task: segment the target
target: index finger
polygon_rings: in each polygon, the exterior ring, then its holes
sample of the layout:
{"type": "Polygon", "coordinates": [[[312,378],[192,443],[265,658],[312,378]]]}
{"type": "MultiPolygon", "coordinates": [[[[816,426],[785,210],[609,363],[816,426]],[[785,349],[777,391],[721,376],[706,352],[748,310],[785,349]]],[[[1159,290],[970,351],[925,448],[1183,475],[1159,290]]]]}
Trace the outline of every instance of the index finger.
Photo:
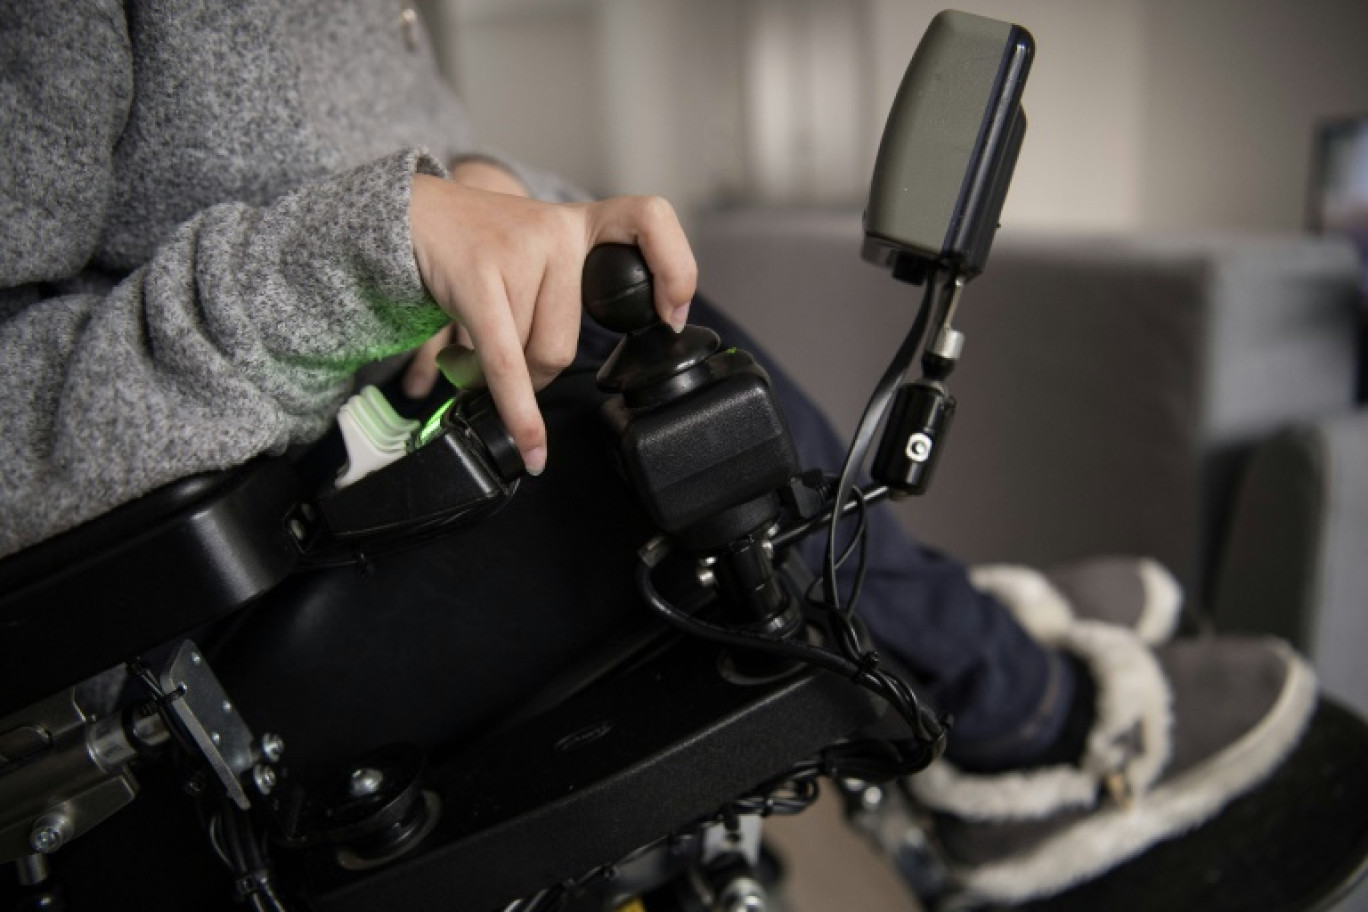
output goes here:
{"type": "Polygon", "coordinates": [[[481,283],[480,290],[486,306],[472,308],[464,323],[470,337],[488,389],[494,400],[495,406],[518,450],[528,473],[535,476],[543,472],[547,457],[546,430],[537,402],[520,334],[513,317],[506,290],[497,276],[491,276],[481,283]]]}

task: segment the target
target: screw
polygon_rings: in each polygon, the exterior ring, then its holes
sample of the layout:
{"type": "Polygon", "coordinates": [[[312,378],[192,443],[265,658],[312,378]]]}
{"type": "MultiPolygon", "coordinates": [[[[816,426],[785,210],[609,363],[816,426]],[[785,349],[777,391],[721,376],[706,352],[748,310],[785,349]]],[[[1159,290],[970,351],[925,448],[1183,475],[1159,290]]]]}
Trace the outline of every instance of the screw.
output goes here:
{"type": "Polygon", "coordinates": [[[884,791],[878,786],[874,785],[870,785],[862,791],[860,798],[861,805],[865,811],[877,811],[882,804],[884,799],[884,791]]]}
{"type": "Polygon", "coordinates": [[[46,814],[36,820],[30,832],[29,844],[34,851],[43,854],[50,854],[58,850],[72,836],[72,825],[70,819],[63,813],[56,812],[46,814]]]}
{"type": "Polygon", "coordinates": [[[217,747],[221,742],[222,738],[219,732],[215,731],[210,732],[210,739],[213,744],[217,747]]]}
{"type": "Polygon", "coordinates": [[[263,796],[269,795],[277,783],[277,777],[274,769],[268,765],[258,764],[253,768],[253,780],[257,789],[263,796]]]}
{"type": "Polygon", "coordinates": [[[299,541],[303,541],[307,536],[307,529],[304,523],[297,518],[293,518],[288,522],[289,531],[294,538],[299,541]]]}
{"type": "Polygon", "coordinates": [[[197,666],[201,664],[203,660],[200,654],[196,652],[192,652],[190,655],[190,659],[192,664],[197,666]]]}
{"type": "Polygon", "coordinates": [[[379,769],[367,767],[354,770],[350,776],[348,789],[350,796],[359,798],[369,796],[378,792],[384,781],[384,775],[379,769]]]}
{"type": "Polygon", "coordinates": [[[265,733],[261,736],[260,749],[262,756],[271,763],[278,763],[282,757],[285,747],[283,738],[279,734],[265,733]]]}

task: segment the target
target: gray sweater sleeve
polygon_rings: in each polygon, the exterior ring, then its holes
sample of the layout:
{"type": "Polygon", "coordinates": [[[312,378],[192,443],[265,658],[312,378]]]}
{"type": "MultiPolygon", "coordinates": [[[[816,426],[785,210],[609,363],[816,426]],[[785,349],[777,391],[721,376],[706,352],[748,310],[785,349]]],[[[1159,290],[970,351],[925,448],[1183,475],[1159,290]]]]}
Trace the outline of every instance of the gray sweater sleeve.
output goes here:
{"type": "Polygon", "coordinates": [[[414,346],[445,321],[420,283],[407,226],[409,194],[414,172],[444,173],[439,162],[413,148],[301,187],[263,207],[232,203],[207,208],[170,233],[143,266],[118,279],[82,268],[97,245],[110,194],[110,159],[127,108],[133,73],[117,4],[100,16],[41,16],[49,33],[8,27],[0,37],[0,60],[44,62],[9,66],[0,75],[0,107],[16,117],[0,147],[0,182],[5,230],[0,245],[0,358],[7,387],[0,410],[0,555],[15,551],[181,476],[229,466],[319,435],[325,428],[359,364],[414,346]],[[64,59],[52,54],[53,47],[80,49],[64,59]],[[52,27],[79,33],[52,35],[52,27]]]}

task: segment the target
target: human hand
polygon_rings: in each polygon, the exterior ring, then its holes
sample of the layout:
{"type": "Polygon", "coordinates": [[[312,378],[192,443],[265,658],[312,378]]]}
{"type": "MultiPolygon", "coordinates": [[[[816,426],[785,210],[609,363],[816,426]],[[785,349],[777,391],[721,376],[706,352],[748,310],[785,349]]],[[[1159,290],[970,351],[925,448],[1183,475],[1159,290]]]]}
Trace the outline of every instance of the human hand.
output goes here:
{"type": "Polygon", "coordinates": [[[426,287],[474,348],[476,363],[529,472],[538,475],[546,463],[546,430],[534,395],[573,360],[580,326],[580,279],[585,256],[596,244],[613,242],[639,245],[655,277],[656,308],[662,319],[678,328],[684,324],[696,284],[696,264],[673,209],[659,197],[618,197],[599,202],[553,205],[418,174],[414,179],[410,209],[411,228],[416,261],[426,287]]]}
{"type": "MultiPolygon", "coordinates": [[[[472,345],[467,334],[461,333],[458,326],[452,322],[440,330],[415,351],[406,369],[402,384],[405,395],[412,399],[422,399],[432,391],[439,373],[437,355],[450,344],[457,342],[468,348],[472,345]]],[[[488,160],[473,158],[456,162],[449,167],[450,180],[470,187],[522,197],[530,195],[525,185],[511,172],[488,160]]]]}

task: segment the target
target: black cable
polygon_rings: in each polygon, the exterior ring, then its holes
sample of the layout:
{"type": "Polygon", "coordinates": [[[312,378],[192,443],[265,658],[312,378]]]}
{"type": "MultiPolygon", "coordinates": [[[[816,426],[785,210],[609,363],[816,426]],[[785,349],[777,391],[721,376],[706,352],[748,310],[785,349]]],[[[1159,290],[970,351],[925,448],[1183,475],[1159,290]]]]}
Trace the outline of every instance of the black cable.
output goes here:
{"type": "Polygon", "coordinates": [[[836,548],[837,532],[845,505],[870,448],[875,433],[896,392],[898,386],[921,346],[929,323],[930,311],[941,285],[936,272],[929,280],[913,324],[872,393],[859,422],[840,474],[833,502],[837,508],[832,512],[828,532],[826,558],[823,575],[827,602],[832,608],[839,609],[840,601],[836,577],[836,548]]]}
{"type": "MultiPolygon", "coordinates": [[[[825,610],[844,654],[853,661],[859,661],[866,648],[854,618],[854,610],[863,587],[867,569],[868,519],[866,494],[857,487],[849,508],[844,513],[858,513],[858,518],[856,530],[836,563],[838,570],[844,565],[853,552],[859,555],[853,590],[848,604],[842,609],[831,609],[825,599],[814,596],[814,591],[825,582],[825,577],[817,577],[803,593],[804,602],[814,608],[825,610]]],[[[810,530],[817,528],[821,523],[805,525],[810,530]]]]}
{"type": "MultiPolygon", "coordinates": [[[[868,565],[868,520],[867,507],[863,492],[857,488],[852,491],[857,502],[859,516],[856,533],[852,540],[857,546],[857,563],[855,576],[850,596],[845,605],[834,608],[834,612],[848,625],[853,628],[853,619],[866,576],[868,565]]],[[[860,647],[859,639],[857,635],[853,641],[857,652],[860,647]]]]}
{"type": "Polygon", "coordinates": [[[878,667],[878,655],[870,650],[855,659],[801,640],[785,640],[737,630],[699,619],[674,607],[655,589],[651,572],[668,553],[669,546],[662,538],[643,549],[636,573],[638,589],[649,606],[676,629],[723,645],[751,650],[803,663],[844,677],[874,693],[894,707],[909,725],[924,748],[916,759],[923,767],[943,750],[946,733],[940,721],[922,705],[908,686],[894,675],[878,667]]]}
{"type": "MultiPolygon", "coordinates": [[[[817,515],[786,527],[775,533],[771,540],[773,548],[777,552],[790,547],[820,527],[829,524],[835,511],[833,507],[822,511],[817,515]]],[[[885,485],[871,485],[862,489],[863,499],[866,505],[872,505],[888,498],[891,490],[885,485]]],[[[859,499],[848,498],[841,512],[841,519],[860,509],[859,499]]],[[[831,476],[834,482],[836,476],[831,476]]]]}
{"type": "Polygon", "coordinates": [[[235,805],[225,795],[220,797],[219,830],[233,881],[235,898],[250,905],[254,912],[287,912],[287,907],[275,888],[272,870],[250,816],[235,805]]]}

